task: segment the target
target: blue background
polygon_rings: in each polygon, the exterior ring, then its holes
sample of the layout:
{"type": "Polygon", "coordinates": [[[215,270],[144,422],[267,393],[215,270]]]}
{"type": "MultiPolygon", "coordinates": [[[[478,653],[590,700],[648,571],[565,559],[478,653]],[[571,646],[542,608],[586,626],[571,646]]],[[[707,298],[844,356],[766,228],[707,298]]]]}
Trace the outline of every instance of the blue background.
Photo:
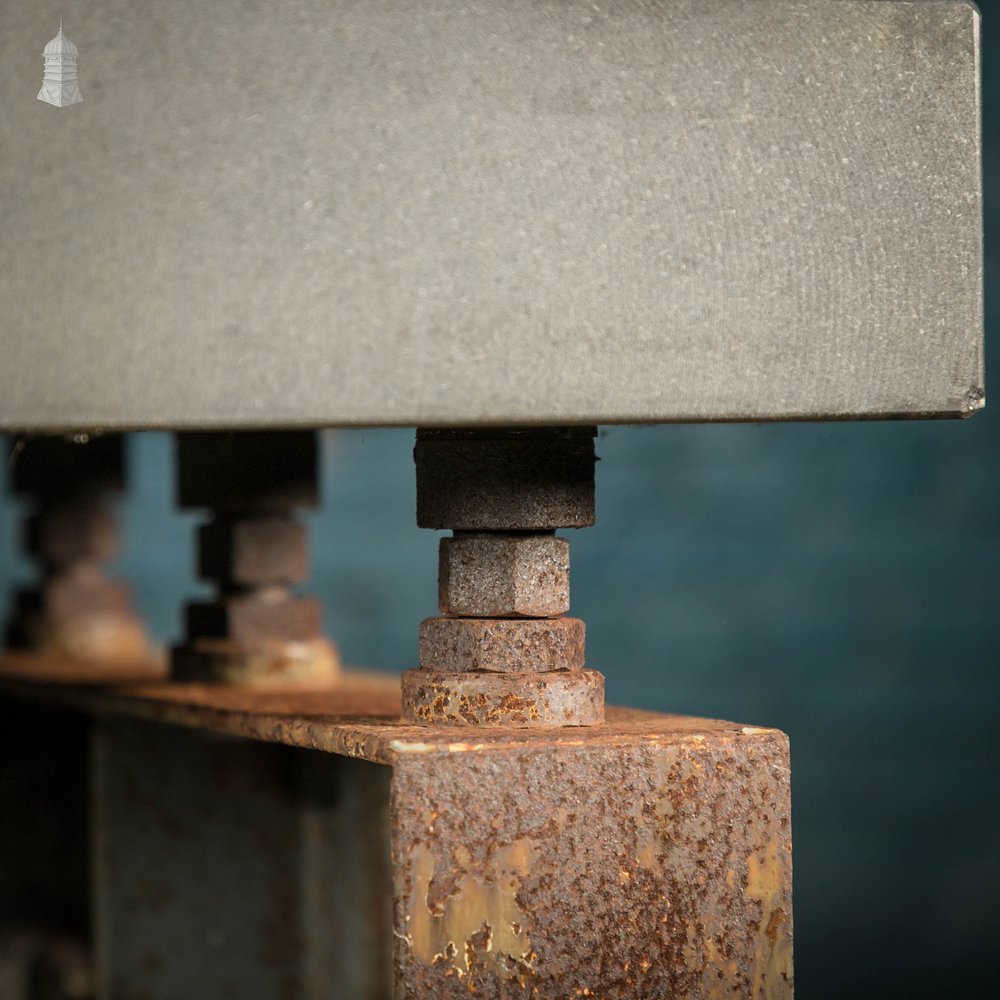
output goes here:
{"type": "MultiPolygon", "coordinates": [[[[986,412],[964,422],[610,428],[598,438],[598,526],[566,534],[572,539],[572,611],[588,622],[588,661],[606,674],[609,701],[781,727],[792,739],[795,858],[796,979],[801,998],[997,996],[997,911],[1000,894],[1000,781],[998,777],[1000,620],[1000,405],[988,405],[995,366],[989,365],[986,412]]],[[[326,434],[323,510],[311,518],[314,568],[309,590],[325,600],[328,627],[348,663],[393,672],[416,664],[417,623],[435,610],[437,534],[415,528],[411,431],[383,430],[326,434]]],[[[172,508],[170,437],[147,433],[130,438],[132,486],[124,508],[126,546],[115,572],[133,583],[138,604],[160,640],[178,636],[180,603],[205,591],[193,580],[193,530],[199,519],[172,508]]],[[[987,337],[993,331],[997,202],[992,181],[998,167],[1000,7],[984,2],[984,121],[987,240],[987,337]]],[[[0,506],[0,589],[33,572],[16,554],[19,505],[8,497],[0,506]]]]}

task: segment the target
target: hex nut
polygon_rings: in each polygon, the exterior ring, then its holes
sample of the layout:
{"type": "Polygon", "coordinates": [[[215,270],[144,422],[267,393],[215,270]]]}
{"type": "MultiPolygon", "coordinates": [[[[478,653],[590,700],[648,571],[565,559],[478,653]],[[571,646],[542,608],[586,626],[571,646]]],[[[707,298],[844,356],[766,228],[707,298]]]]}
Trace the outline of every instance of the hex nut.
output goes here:
{"type": "Polygon", "coordinates": [[[439,610],[442,614],[478,617],[547,617],[565,614],[569,609],[569,542],[553,535],[465,534],[441,539],[439,553],[439,610]]]}
{"type": "Polygon", "coordinates": [[[257,586],[275,583],[293,584],[303,582],[308,576],[308,540],[305,526],[288,518],[263,516],[242,518],[219,518],[199,529],[199,572],[202,577],[237,586],[257,586]]]}
{"type": "Polygon", "coordinates": [[[306,641],[320,636],[322,629],[322,607],[318,600],[311,598],[296,598],[283,588],[263,588],[257,591],[223,595],[217,602],[189,604],[186,610],[188,636],[192,638],[226,638],[249,644],[273,641],[306,641]]]}
{"type": "Polygon", "coordinates": [[[87,616],[104,614],[128,616],[133,615],[131,594],[127,586],[107,579],[100,571],[88,564],[81,567],[54,574],[44,579],[37,589],[40,612],[50,621],[60,623],[87,616]]]}
{"type": "Polygon", "coordinates": [[[585,659],[585,622],[575,618],[521,619],[436,617],[423,620],[419,633],[419,660],[421,668],[441,672],[485,671],[509,673],[523,672],[577,671],[583,668],[585,659]]]}

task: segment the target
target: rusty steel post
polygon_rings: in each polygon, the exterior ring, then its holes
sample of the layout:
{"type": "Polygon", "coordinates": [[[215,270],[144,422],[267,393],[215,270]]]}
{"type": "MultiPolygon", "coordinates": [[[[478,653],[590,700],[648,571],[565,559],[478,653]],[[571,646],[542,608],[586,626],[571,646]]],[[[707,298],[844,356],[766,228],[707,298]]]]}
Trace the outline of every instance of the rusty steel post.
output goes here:
{"type": "Polygon", "coordinates": [[[564,616],[569,609],[569,545],[555,534],[556,528],[589,526],[594,522],[594,428],[526,428],[483,430],[418,430],[414,455],[417,469],[417,518],[420,528],[451,528],[454,536],[440,541],[439,615],[420,624],[420,667],[402,674],[403,716],[407,721],[448,725],[583,726],[604,720],[604,676],[585,667],[585,626],[582,620],[564,616]]]}
{"type": "Polygon", "coordinates": [[[336,647],[322,634],[322,609],[318,600],[296,597],[291,588],[308,577],[307,529],[293,519],[294,509],[318,506],[316,433],[312,431],[272,431],[264,432],[186,432],[177,435],[178,501],[181,507],[210,507],[214,518],[199,531],[199,575],[216,583],[217,595],[214,601],[187,606],[185,643],[174,651],[173,672],[175,679],[267,685],[324,684],[333,681],[340,671],[336,647]]]}
{"type": "Polygon", "coordinates": [[[153,654],[146,629],[134,610],[128,588],[107,578],[104,566],[114,557],[118,546],[118,523],[113,504],[126,486],[122,435],[110,434],[82,438],[30,437],[17,440],[10,454],[11,489],[29,500],[33,510],[25,525],[25,546],[40,565],[43,576],[37,586],[17,593],[6,631],[8,646],[64,656],[94,664],[95,670],[150,660],[153,654]]]}

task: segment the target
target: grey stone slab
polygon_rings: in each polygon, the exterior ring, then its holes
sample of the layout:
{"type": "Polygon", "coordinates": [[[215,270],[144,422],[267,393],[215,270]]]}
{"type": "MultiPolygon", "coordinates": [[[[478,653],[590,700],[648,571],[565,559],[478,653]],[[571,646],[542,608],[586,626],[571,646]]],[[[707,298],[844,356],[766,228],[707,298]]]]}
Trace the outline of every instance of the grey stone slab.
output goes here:
{"type": "Polygon", "coordinates": [[[78,47],[82,103],[57,108],[35,99],[42,79],[42,48],[59,27],[44,5],[0,2],[0,429],[587,423],[966,415],[983,402],[978,13],[966,2],[735,0],[439,0],[435,4],[349,0],[250,5],[234,0],[95,0],[67,17],[65,31],[78,47]]]}

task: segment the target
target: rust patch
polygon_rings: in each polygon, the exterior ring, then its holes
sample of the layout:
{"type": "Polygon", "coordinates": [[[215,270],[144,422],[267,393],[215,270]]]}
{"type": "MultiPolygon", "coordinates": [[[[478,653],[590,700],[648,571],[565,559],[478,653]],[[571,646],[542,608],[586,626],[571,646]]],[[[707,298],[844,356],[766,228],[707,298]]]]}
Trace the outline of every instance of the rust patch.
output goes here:
{"type": "Polygon", "coordinates": [[[418,960],[426,964],[445,967],[445,976],[470,977],[469,988],[473,993],[476,977],[490,972],[505,980],[513,980],[523,987],[534,976],[533,962],[536,956],[525,928],[527,917],[517,902],[522,877],[530,871],[533,853],[531,842],[523,839],[495,850],[485,871],[470,870],[471,855],[461,844],[455,849],[454,862],[457,872],[452,889],[446,897],[435,900],[432,890],[435,866],[434,854],[422,843],[414,847],[410,860],[414,887],[404,940],[418,960]]]}
{"type": "Polygon", "coordinates": [[[604,717],[604,678],[600,673],[590,670],[508,674],[479,671],[457,672],[419,669],[404,672],[402,679],[403,719],[417,723],[460,726],[507,726],[521,728],[552,726],[586,726],[600,723],[604,717]]]}
{"type": "Polygon", "coordinates": [[[652,997],[711,999],[791,998],[791,894],[787,742],[774,731],[686,732],[681,726],[668,737],[639,739],[605,746],[593,741],[520,747],[460,744],[423,747],[396,763],[393,797],[397,899],[397,997],[565,998],[587,996],[636,1000],[652,997]],[[531,974],[488,957],[498,949],[497,913],[511,918],[506,947],[523,948],[531,974]],[[522,859],[499,856],[497,845],[522,845],[522,859]]]}
{"type": "Polygon", "coordinates": [[[787,816],[774,809],[768,799],[766,786],[755,790],[761,805],[762,835],[759,847],[748,857],[746,891],[747,897],[759,906],[760,914],[759,922],[762,932],[758,936],[754,959],[754,980],[762,987],[767,983],[790,981],[792,977],[792,936],[790,900],[788,890],[791,880],[791,851],[787,816]]]}

